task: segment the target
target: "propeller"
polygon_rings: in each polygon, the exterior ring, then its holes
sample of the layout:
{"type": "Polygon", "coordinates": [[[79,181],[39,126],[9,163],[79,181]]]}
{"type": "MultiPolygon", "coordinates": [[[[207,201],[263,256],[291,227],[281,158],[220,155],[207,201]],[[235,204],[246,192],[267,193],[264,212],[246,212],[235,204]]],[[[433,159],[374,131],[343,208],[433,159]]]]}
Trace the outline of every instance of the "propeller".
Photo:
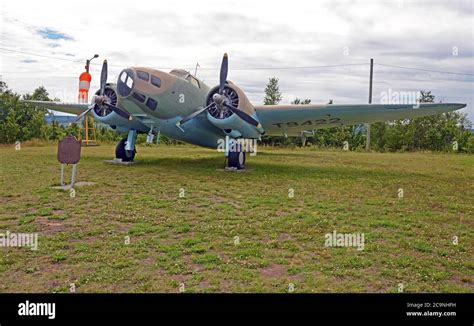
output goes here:
{"type": "Polygon", "coordinates": [[[202,113],[206,111],[210,108],[215,105],[222,112],[225,108],[229,110],[234,113],[248,123],[253,125],[257,127],[261,127],[260,123],[252,117],[246,113],[236,108],[229,104],[227,98],[224,93],[225,84],[227,80],[228,70],[228,57],[227,53],[225,53],[222,60],[220,71],[220,76],[219,91],[212,96],[212,102],[207,106],[201,109],[190,114],[177,123],[178,127],[188,121],[191,120],[202,113]]]}
{"type": "Polygon", "coordinates": [[[97,106],[101,105],[105,105],[109,107],[112,111],[126,119],[132,120],[132,116],[126,111],[120,108],[109,103],[109,98],[104,95],[107,80],[108,72],[108,67],[107,60],[104,60],[102,67],[101,73],[100,84],[100,88],[99,95],[95,95],[92,100],[92,104],[82,113],[76,118],[75,122],[80,120],[87,114],[97,106]]]}
{"type": "Polygon", "coordinates": [[[107,60],[104,60],[101,71],[100,88],[100,95],[103,96],[104,94],[105,89],[105,85],[107,81],[108,71],[108,67],[107,60]]]}
{"type": "Polygon", "coordinates": [[[248,123],[253,125],[259,128],[261,128],[261,124],[256,120],[252,117],[246,113],[226,103],[222,104],[242,119],[248,123]]]}
{"type": "Polygon", "coordinates": [[[87,114],[95,107],[95,104],[90,106],[89,105],[88,109],[83,112],[79,115],[77,117],[74,122],[78,122],[79,121],[87,114]]]}
{"type": "Polygon", "coordinates": [[[178,125],[184,124],[186,122],[193,119],[194,118],[203,112],[207,110],[215,104],[213,103],[212,103],[207,106],[201,109],[190,114],[184,118],[180,121],[179,120],[178,125]]]}
{"type": "Polygon", "coordinates": [[[221,64],[220,75],[219,94],[222,95],[224,90],[226,79],[227,81],[228,67],[228,57],[227,53],[224,53],[223,59],[221,64]]]}

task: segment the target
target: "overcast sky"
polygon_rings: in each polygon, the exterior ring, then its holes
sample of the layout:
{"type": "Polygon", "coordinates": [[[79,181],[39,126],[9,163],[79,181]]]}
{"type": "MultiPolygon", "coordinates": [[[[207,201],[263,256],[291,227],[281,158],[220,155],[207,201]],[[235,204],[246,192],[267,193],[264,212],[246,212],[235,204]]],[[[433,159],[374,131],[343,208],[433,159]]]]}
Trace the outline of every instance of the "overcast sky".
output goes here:
{"type": "Polygon", "coordinates": [[[166,70],[177,67],[194,71],[195,64],[199,62],[198,76],[211,86],[217,84],[219,67],[223,52],[229,53],[229,79],[240,85],[255,104],[262,104],[264,87],[270,76],[278,76],[284,97],[282,103],[287,103],[295,97],[309,98],[315,103],[323,103],[331,99],[336,103],[367,103],[368,97],[369,59],[375,58],[373,103],[379,103],[383,94],[389,92],[432,90],[438,101],[468,103],[464,110],[474,122],[474,0],[420,1],[395,0],[375,1],[332,1],[324,2],[291,0],[281,1],[212,1],[208,0],[112,1],[30,1],[2,1],[0,35],[0,74],[9,87],[19,93],[30,92],[39,85],[44,85],[53,97],[75,102],[77,98],[78,77],[83,70],[85,59],[96,53],[100,54],[91,70],[93,76],[92,89],[97,89],[101,62],[105,57],[109,63],[109,81],[115,81],[120,70],[128,66],[148,66],[166,70]],[[459,73],[453,74],[387,67],[380,64],[459,73]],[[318,68],[313,66],[340,65],[345,64],[365,64],[356,66],[318,68]],[[26,53],[11,52],[4,49],[19,51],[26,53]]]}

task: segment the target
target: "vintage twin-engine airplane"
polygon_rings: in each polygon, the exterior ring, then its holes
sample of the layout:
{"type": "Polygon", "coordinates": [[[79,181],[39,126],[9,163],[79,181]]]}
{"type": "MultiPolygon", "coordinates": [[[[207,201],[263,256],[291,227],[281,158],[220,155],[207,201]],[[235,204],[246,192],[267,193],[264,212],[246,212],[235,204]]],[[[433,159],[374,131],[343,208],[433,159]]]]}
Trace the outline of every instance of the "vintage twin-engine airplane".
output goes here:
{"type": "Polygon", "coordinates": [[[225,138],[227,163],[229,167],[240,169],[245,167],[245,149],[235,145],[231,151],[228,147],[229,140],[247,139],[258,140],[263,135],[307,136],[313,134],[315,129],[418,117],[451,111],[463,108],[465,104],[450,103],[440,104],[398,104],[381,105],[377,104],[351,105],[324,104],[320,105],[279,105],[257,106],[252,105],[242,90],[233,83],[227,80],[228,66],[228,56],[224,54],[220,71],[220,84],[211,88],[186,71],[179,69],[173,70],[169,73],[149,68],[135,67],[125,69],[120,73],[116,84],[107,82],[107,60],[103,64],[101,74],[100,87],[93,99],[91,105],[38,101],[27,101],[33,104],[57,111],[78,114],[80,119],[91,111],[97,121],[109,125],[119,133],[126,133],[127,137],[118,142],[115,155],[123,161],[133,161],[135,154],[135,144],[137,133],[147,133],[152,140],[157,132],[173,139],[205,147],[216,148],[225,138]]]}

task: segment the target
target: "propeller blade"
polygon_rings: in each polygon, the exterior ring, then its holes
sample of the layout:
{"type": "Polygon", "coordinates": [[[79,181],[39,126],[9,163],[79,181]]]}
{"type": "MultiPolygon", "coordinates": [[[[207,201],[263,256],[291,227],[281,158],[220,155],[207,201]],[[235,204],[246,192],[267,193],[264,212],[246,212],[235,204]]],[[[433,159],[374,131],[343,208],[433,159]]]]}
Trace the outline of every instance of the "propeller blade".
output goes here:
{"type": "Polygon", "coordinates": [[[116,113],[126,119],[131,120],[132,120],[132,116],[126,111],[109,103],[105,102],[103,104],[108,106],[110,108],[116,113]]]}
{"type": "Polygon", "coordinates": [[[96,106],[94,105],[91,106],[86,110],[79,115],[77,117],[74,122],[78,122],[79,121],[87,114],[96,106]]]}
{"type": "Polygon", "coordinates": [[[223,57],[223,58],[220,71],[220,77],[219,94],[223,94],[225,83],[227,79],[228,69],[228,56],[226,52],[223,57]]]}
{"type": "Polygon", "coordinates": [[[214,102],[212,102],[212,103],[205,107],[188,115],[181,120],[178,124],[179,125],[181,125],[190,120],[191,120],[208,109],[213,105],[214,105],[214,102]]]}
{"type": "Polygon", "coordinates": [[[253,125],[259,128],[261,127],[260,123],[252,117],[246,113],[242,111],[237,109],[226,103],[222,104],[226,107],[241,118],[248,123],[253,125]]]}
{"type": "Polygon", "coordinates": [[[107,80],[108,69],[107,60],[104,60],[101,72],[100,87],[100,95],[104,95],[105,87],[107,80]]]}

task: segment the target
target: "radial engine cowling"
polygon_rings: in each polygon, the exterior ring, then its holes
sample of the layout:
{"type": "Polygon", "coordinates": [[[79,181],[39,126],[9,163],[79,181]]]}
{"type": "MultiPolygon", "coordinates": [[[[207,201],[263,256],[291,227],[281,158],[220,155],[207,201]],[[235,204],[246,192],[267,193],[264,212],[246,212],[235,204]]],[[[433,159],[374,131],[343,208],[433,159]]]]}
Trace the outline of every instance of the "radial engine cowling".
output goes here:
{"type": "MultiPolygon", "coordinates": [[[[104,96],[108,97],[108,102],[113,105],[115,106],[117,105],[117,101],[118,99],[115,85],[110,84],[106,84],[106,85],[104,89],[104,96]]],[[[92,110],[94,111],[94,115],[100,120],[108,116],[112,113],[113,113],[112,109],[106,105],[102,104],[103,105],[99,104],[92,110]]],[[[95,94],[97,96],[101,95],[100,94],[100,90],[97,90],[95,94]]]]}
{"type": "MultiPolygon", "coordinates": [[[[220,108],[215,104],[208,109],[207,117],[209,121],[229,135],[235,138],[254,138],[258,139],[263,133],[263,129],[250,124],[245,121],[235,114],[230,110],[226,108],[220,108]]],[[[226,98],[228,104],[244,112],[253,117],[256,117],[256,112],[254,108],[243,91],[233,83],[228,81],[224,87],[223,94],[226,98]]],[[[219,92],[219,86],[212,88],[207,96],[206,105],[211,105],[213,102],[213,95],[219,92]]]]}
{"type": "MultiPolygon", "coordinates": [[[[128,120],[114,112],[109,106],[102,104],[97,104],[92,111],[96,121],[113,126],[113,128],[119,128],[116,130],[122,130],[126,131],[129,129],[135,129],[139,130],[145,128],[140,122],[140,121],[136,119],[128,120]]],[[[107,98],[107,102],[115,106],[119,105],[117,95],[116,84],[106,83],[104,90],[104,94],[107,98]]],[[[100,95],[100,89],[94,94],[98,96],[100,95]]]]}

